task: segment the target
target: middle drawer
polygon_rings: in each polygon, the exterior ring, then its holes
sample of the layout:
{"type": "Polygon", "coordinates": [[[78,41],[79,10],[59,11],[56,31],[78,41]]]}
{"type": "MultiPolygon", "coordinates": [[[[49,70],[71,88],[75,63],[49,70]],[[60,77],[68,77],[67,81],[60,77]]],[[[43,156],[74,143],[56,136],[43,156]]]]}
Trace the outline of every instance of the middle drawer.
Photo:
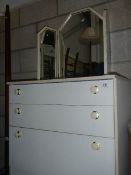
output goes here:
{"type": "Polygon", "coordinates": [[[106,137],[114,137],[114,126],[113,107],[111,106],[75,106],[53,105],[28,105],[14,104],[10,104],[10,125],[13,126],[38,129],[45,130],[64,132],[79,134],[90,135],[106,137]]]}

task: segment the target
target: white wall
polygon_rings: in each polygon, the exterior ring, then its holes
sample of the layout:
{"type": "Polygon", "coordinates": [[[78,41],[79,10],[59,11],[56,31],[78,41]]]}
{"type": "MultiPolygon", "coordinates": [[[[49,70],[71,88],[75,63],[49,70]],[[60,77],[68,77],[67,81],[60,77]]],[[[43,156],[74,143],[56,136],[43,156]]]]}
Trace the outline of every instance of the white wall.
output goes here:
{"type": "Polygon", "coordinates": [[[10,5],[11,10],[13,8],[17,8],[30,3],[37,1],[40,1],[38,0],[0,0],[0,12],[4,12],[5,10],[5,8],[6,4],[10,5]]]}

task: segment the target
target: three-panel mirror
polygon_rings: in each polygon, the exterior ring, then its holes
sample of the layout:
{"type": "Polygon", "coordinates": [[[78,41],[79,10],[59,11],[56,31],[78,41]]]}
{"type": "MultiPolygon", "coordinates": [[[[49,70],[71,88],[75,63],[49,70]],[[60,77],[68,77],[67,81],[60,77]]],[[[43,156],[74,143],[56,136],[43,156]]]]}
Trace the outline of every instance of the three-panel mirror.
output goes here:
{"type": "Polygon", "coordinates": [[[103,16],[100,15],[91,8],[87,8],[76,12],[71,13],[64,22],[58,31],[55,30],[48,27],[43,28],[38,35],[38,70],[37,79],[47,79],[76,77],[80,77],[93,76],[102,75],[108,72],[107,68],[108,66],[108,55],[107,48],[108,46],[106,12],[103,16]]]}

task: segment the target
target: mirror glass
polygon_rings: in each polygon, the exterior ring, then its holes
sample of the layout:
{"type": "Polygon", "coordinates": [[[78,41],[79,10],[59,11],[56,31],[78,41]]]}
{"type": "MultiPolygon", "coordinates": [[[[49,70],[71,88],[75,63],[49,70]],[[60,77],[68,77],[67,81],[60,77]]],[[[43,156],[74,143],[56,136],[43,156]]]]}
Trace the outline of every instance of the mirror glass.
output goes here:
{"type": "Polygon", "coordinates": [[[62,77],[80,77],[98,75],[103,75],[104,73],[104,58],[103,37],[103,21],[95,14],[90,11],[85,11],[83,12],[75,13],[71,15],[69,19],[65,22],[64,26],[61,28],[60,37],[60,42],[61,50],[60,48],[61,65],[63,73],[62,77]]]}
{"type": "Polygon", "coordinates": [[[56,52],[56,48],[55,50],[56,44],[56,31],[46,28],[45,29],[41,34],[40,37],[40,66],[41,64],[40,69],[40,78],[43,79],[51,79],[55,78],[55,68],[56,52]]]}

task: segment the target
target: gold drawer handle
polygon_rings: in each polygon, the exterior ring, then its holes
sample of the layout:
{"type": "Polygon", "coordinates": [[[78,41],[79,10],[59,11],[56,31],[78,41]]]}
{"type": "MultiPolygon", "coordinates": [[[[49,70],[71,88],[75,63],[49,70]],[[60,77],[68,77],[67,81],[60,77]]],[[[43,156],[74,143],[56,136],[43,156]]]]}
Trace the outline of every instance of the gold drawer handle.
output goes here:
{"type": "Polygon", "coordinates": [[[22,131],[19,129],[17,129],[15,135],[16,138],[21,138],[22,136],[22,131]]]}
{"type": "Polygon", "coordinates": [[[15,113],[19,115],[22,113],[22,109],[18,107],[15,109],[15,113]]]}
{"type": "Polygon", "coordinates": [[[91,144],[91,148],[94,150],[98,150],[96,151],[100,150],[101,146],[100,143],[94,142],[91,144]]]}
{"type": "Polygon", "coordinates": [[[91,114],[91,118],[95,120],[98,120],[100,116],[100,113],[96,111],[93,111],[91,114]]]}
{"type": "Polygon", "coordinates": [[[18,107],[18,108],[15,109],[16,114],[20,115],[22,113],[22,109],[18,107]]]}
{"type": "Polygon", "coordinates": [[[21,89],[17,88],[19,89],[16,89],[15,94],[19,96],[19,94],[20,96],[22,92],[21,89]]]}
{"type": "Polygon", "coordinates": [[[97,85],[94,85],[93,87],[92,85],[90,89],[91,93],[96,94],[99,92],[99,89],[97,85]]]}

